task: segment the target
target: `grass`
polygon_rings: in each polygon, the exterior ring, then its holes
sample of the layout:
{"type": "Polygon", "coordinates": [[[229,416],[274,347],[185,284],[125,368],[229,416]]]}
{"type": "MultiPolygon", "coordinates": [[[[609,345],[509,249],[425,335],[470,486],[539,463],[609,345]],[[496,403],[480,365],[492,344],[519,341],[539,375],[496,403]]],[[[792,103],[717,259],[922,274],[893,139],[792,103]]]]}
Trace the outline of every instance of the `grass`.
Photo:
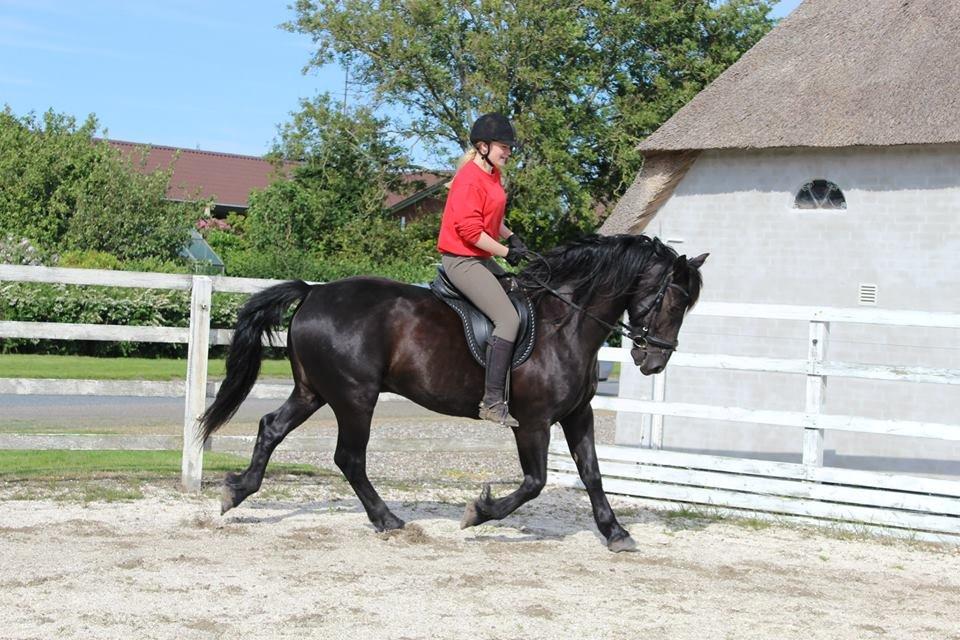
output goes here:
{"type": "MultiPolygon", "coordinates": [[[[186,359],[116,358],[103,358],[82,356],[39,355],[27,354],[0,354],[0,377],[20,378],[170,381],[185,379],[187,366],[186,359]]],[[[261,377],[270,378],[291,378],[289,361],[284,360],[266,360],[262,362],[261,377]]],[[[225,376],[225,362],[221,359],[211,359],[209,363],[208,376],[216,378],[225,376]]]]}
{"type": "MultiPolygon", "coordinates": [[[[181,451],[99,451],[31,450],[26,451],[0,451],[0,486],[5,500],[51,500],[68,503],[121,502],[143,499],[146,487],[159,485],[178,486],[181,469],[181,451]]],[[[234,455],[208,452],[204,457],[205,488],[204,493],[207,497],[216,497],[219,493],[219,482],[223,472],[243,470],[249,460],[234,455]]],[[[332,472],[309,465],[272,462],[264,475],[282,480],[283,476],[297,476],[322,477],[332,476],[332,472]]]]}
{"type": "Polygon", "coordinates": [[[756,531],[765,530],[775,525],[768,519],[744,515],[744,516],[722,513],[708,507],[691,506],[659,512],[659,514],[670,528],[678,529],[702,528],[711,523],[720,522],[756,531]]]}
{"type": "MultiPolygon", "coordinates": [[[[117,478],[140,481],[164,478],[179,478],[182,452],[173,450],[153,451],[119,451],[107,450],[95,451],[51,450],[2,450],[0,454],[0,481],[18,481],[25,480],[47,482],[117,478]]],[[[204,456],[204,472],[219,473],[241,470],[247,466],[249,459],[229,454],[208,452],[204,456]]],[[[272,462],[268,467],[267,475],[290,475],[311,476],[324,475],[325,472],[311,465],[272,462]]]]}

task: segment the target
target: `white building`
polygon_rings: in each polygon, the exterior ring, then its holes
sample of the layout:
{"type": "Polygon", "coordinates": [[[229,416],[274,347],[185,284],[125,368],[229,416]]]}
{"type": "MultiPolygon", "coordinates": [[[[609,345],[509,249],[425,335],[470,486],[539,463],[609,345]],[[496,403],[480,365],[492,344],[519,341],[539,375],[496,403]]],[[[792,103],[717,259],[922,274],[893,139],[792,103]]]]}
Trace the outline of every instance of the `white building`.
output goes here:
{"type": "MultiPolygon", "coordinates": [[[[960,2],[937,0],[808,0],[639,146],[647,158],[642,172],[601,229],[601,233],[645,233],[659,237],[690,256],[709,251],[702,300],[840,307],[872,306],[876,308],[960,312],[960,2]]],[[[831,379],[825,412],[957,424],[960,430],[960,389],[956,386],[831,379]]],[[[960,336],[957,331],[841,325],[831,329],[829,360],[950,368],[960,368],[960,336]]],[[[721,373],[668,367],[667,400],[767,409],[804,410],[804,376],[721,373]]],[[[681,333],[681,348],[686,351],[800,358],[806,356],[807,332],[799,323],[709,319],[689,317],[681,333]]],[[[960,446],[920,442],[905,448],[903,439],[827,433],[825,463],[829,465],[960,474],[960,446]]],[[[798,460],[803,437],[768,428],[667,418],[663,441],[667,448],[720,451],[749,449],[765,457],[798,460]]]]}

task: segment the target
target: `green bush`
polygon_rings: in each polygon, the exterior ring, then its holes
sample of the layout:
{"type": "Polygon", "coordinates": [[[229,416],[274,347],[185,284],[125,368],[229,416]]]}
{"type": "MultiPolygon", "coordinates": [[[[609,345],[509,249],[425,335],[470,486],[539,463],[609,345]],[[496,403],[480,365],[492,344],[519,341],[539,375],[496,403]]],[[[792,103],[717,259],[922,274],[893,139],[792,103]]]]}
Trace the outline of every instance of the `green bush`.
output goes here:
{"type": "Polygon", "coordinates": [[[91,250],[74,250],[72,251],[65,251],[60,257],[58,264],[59,267],[75,268],[98,269],[116,270],[120,268],[121,262],[115,255],[101,251],[91,250]]]}
{"type": "Polygon", "coordinates": [[[241,216],[232,217],[230,230],[209,229],[205,233],[206,240],[224,261],[227,276],[281,279],[297,278],[312,281],[328,281],[356,275],[376,275],[414,284],[432,280],[439,258],[435,243],[439,225],[439,213],[411,222],[403,230],[396,219],[375,216],[353,219],[330,232],[321,247],[313,248],[273,247],[255,246],[247,240],[248,222],[241,216]]]}
{"type": "MultiPolygon", "coordinates": [[[[189,323],[190,297],[188,292],[178,291],[24,283],[2,283],[0,287],[0,319],[12,321],[55,322],[65,323],[187,327],[189,323]]],[[[106,356],[181,357],[186,356],[186,345],[177,344],[19,339],[0,339],[0,353],[37,353],[106,356]]],[[[210,321],[213,327],[229,328],[235,324],[237,310],[246,299],[246,295],[215,293],[210,321]]]]}
{"type": "Polygon", "coordinates": [[[46,256],[43,251],[39,249],[28,238],[19,238],[10,233],[4,237],[0,237],[0,264],[6,264],[30,266],[41,266],[51,261],[55,261],[56,256],[46,256]]]}
{"type": "Polygon", "coordinates": [[[0,114],[0,232],[26,238],[49,250],[98,251],[112,254],[121,260],[149,258],[174,259],[189,236],[190,228],[203,209],[203,203],[168,202],[165,195],[171,174],[169,167],[143,175],[134,165],[142,160],[126,157],[104,140],[97,138],[99,124],[92,114],[79,126],[73,117],[49,111],[38,117],[33,113],[18,118],[7,106],[0,114]]]}

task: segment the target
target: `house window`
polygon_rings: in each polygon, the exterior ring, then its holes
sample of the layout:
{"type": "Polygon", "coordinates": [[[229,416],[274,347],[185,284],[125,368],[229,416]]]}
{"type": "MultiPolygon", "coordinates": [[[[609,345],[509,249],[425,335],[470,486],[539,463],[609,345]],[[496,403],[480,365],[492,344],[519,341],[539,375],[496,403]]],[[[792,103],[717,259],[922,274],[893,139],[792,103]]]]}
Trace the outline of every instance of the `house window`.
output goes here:
{"type": "Polygon", "coordinates": [[[794,207],[798,209],[846,209],[845,197],[840,189],[835,183],[822,179],[815,179],[801,186],[796,196],[794,207]]]}

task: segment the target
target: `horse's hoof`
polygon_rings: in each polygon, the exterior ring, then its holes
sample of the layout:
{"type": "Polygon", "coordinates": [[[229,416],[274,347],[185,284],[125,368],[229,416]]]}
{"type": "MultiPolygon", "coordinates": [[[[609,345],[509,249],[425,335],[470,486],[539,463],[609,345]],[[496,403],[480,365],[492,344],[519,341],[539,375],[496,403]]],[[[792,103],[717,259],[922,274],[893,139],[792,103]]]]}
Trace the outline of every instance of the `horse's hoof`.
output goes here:
{"type": "Polygon", "coordinates": [[[621,552],[629,552],[636,551],[637,547],[636,543],[630,535],[626,535],[626,536],[609,541],[607,545],[609,550],[616,553],[621,552]]]}
{"type": "Polygon", "coordinates": [[[234,501],[234,495],[232,489],[226,484],[223,485],[221,493],[221,515],[225,514],[228,511],[235,506],[234,501]]]}
{"type": "Polygon", "coordinates": [[[389,514],[389,516],[384,518],[379,525],[375,525],[375,529],[379,532],[389,531],[402,529],[406,526],[406,522],[392,514],[389,514]]]}
{"type": "Polygon", "coordinates": [[[460,528],[463,529],[473,526],[478,523],[478,514],[475,502],[471,502],[466,507],[460,523],[460,528]]]}
{"type": "Polygon", "coordinates": [[[487,505],[492,504],[491,488],[489,483],[485,483],[483,487],[479,498],[475,501],[467,505],[459,527],[463,529],[482,523],[490,519],[489,517],[483,515],[480,508],[480,504],[487,505]]]}

